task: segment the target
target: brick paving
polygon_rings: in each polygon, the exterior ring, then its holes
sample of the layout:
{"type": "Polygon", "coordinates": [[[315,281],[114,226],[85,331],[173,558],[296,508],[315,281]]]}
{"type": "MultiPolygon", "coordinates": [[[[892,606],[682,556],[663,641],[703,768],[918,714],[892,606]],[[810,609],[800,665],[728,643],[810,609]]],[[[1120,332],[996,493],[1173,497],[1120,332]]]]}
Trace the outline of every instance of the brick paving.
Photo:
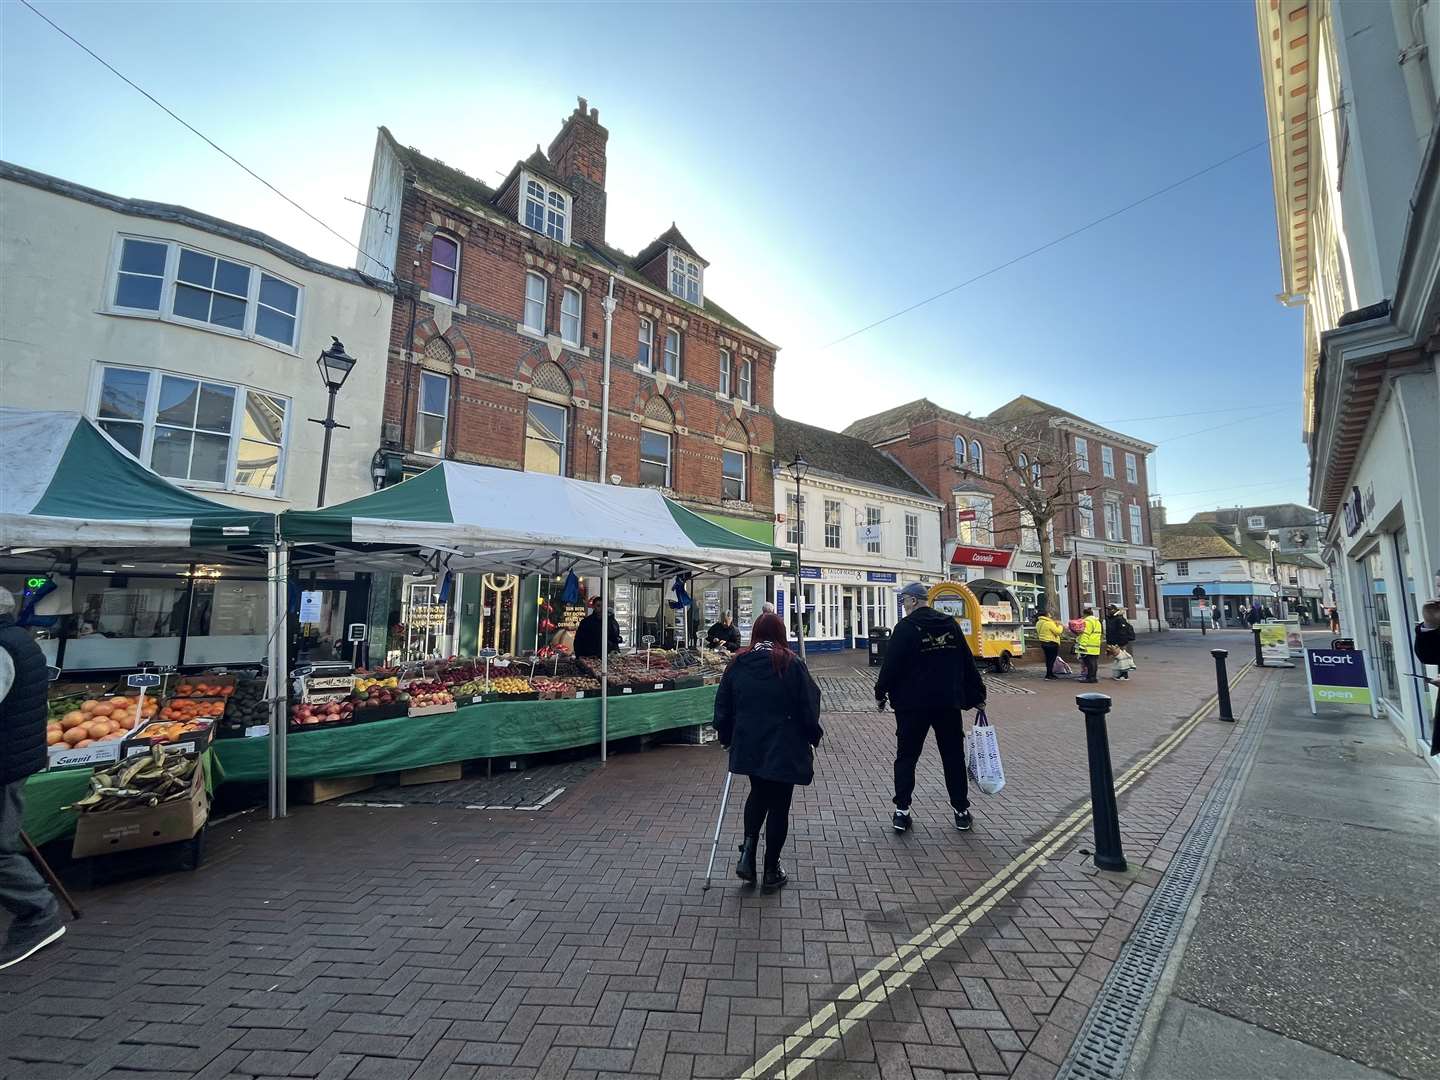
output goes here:
{"type": "MultiPolygon", "coordinates": [[[[718,747],[670,747],[611,758],[539,813],[493,813],[446,806],[300,808],[282,823],[243,817],[216,827],[203,868],[96,890],[61,945],[0,976],[0,1076],[26,1080],[294,1077],[421,1080],[599,1080],[602,1076],[738,1077],[778,1045],[786,1047],[766,1076],[800,1060],[801,1040],[789,1039],[820,1010],[854,1002],[865,986],[885,993],[821,1053],[807,1075],[829,1077],[1052,1077],[1113,959],[1232,743],[1233,726],[1206,719],[1120,798],[1129,874],[1099,874],[1088,865],[1089,821],[1026,872],[994,876],[1080,807],[1089,790],[1074,684],[1038,684],[1033,694],[992,699],[1009,784],[997,797],[974,796],[975,832],[952,831],[933,747],[922,761],[911,834],[888,829],[893,720],[889,714],[830,712],[814,785],[798,792],[787,859],[792,886],[762,897],[727,876],[738,836],[740,799],[731,800],[716,888],[700,891],[725,763],[718,747]],[[866,974],[911,938],[968,901],[967,925],[903,977],[866,974]]],[[[1110,726],[1116,775],[1161,743],[1214,687],[1210,643],[1148,642],[1136,680],[1099,687],[1116,698],[1110,726]]],[[[1233,694],[1243,710],[1266,674],[1251,673],[1233,694]]]]}

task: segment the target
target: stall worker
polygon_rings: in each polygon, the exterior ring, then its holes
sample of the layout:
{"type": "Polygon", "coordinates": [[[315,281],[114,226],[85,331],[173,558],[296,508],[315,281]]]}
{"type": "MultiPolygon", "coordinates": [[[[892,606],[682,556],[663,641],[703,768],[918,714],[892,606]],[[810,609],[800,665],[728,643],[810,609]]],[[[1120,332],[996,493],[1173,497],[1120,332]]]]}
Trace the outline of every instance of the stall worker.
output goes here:
{"type": "Polygon", "coordinates": [[[733,626],[733,617],[731,612],[725,611],[718,622],[711,626],[706,635],[709,646],[713,649],[722,647],[731,652],[737,652],[741,646],[741,637],[738,629],[733,626]]]}
{"type": "MultiPolygon", "coordinates": [[[[599,659],[601,652],[601,617],[600,610],[602,598],[597,596],[591,600],[591,612],[580,621],[574,636],[574,656],[599,659]]],[[[613,652],[621,646],[621,635],[619,625],[613,614],[608,614],[608,628],[609,650],[613,652]]]]}

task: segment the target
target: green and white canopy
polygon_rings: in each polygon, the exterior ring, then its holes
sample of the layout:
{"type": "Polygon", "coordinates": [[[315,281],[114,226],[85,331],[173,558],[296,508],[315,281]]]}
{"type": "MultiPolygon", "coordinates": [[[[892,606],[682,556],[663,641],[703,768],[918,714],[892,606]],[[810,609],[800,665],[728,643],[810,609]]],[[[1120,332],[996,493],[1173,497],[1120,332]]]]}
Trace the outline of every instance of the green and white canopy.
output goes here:
{"type": "Polygon", "coordinates": [[[350,554],[356,566],[415,566],[415,554],[434,555],[436,563],[454,570],[501,570],[518,573],[572,569],[589,571],[608,559],[612,574],[623,576],[661,576],[678,571],[732,574],[769,571],[785,562],[790,553],[723,528],[650,489],[614,486],[549,475],[446,461],[409,480],[366,496],[319,510],[286,512],[280,520],[283,538],[298,545],[324,546],[350,554]]]}
{"type": "Polygon", "coordinates": [[[179,487],[139,463],[90,420],[79,413],[0,407],[0,552],[18,548],[181,548],[274,543],[275,516],[214,503],[179,487]]]}

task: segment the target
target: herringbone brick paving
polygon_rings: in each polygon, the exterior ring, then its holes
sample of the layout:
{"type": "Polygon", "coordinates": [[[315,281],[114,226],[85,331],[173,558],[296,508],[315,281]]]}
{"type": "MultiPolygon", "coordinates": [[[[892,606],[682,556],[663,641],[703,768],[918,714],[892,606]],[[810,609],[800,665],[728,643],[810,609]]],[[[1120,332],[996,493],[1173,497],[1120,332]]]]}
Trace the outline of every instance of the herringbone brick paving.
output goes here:
{"type": "MultiPolygon", "coordinates": [[[[951,828],[933,747],[922,762],[914,832],[898,837],[888,827],[893,718],[887,713],[829,715],[814,786],[798,791],[787,861],[793,884],[772,897],[741,889],[729,875],[745,784],[737,780],[713,890],[700,891],[725,766],[720,749],[675,747],[613,759],[539,814],[490,814],[444,806],[303,808],[283,823],[242,818],[219,827],[200,871],[157,877],[87,895],[87,914],[57,947],[0,977],[0,1076],[20,1078],[281,1077],[531,1080],[632,1075],[735,1078],[895,949],[964,899],[1089,797],[1082,728],[1072,684],[1043,684],[1036,695],[993,700],[1009,784],[998,797],[974,794],[976,831],[962,836],[951,828]]],[[[1096,874],[1080,851],[1089,847],[1088,826],[825,1051],[814,1077],[1052,1077],[1100,983],[1218,767],[1234,728],[1207,720],[1120,799],[1130,876],[1096,874]]],[[[1110,727],[1116,775],[1171,733],[1214,686],[1209,651],[1178,639],[1145,645],[1138,679],[1100,687],[1116,696],[1110,727]]],[[[1235,706],[1244,709],[1262,675],[1237,686],[1235,706]]]]}

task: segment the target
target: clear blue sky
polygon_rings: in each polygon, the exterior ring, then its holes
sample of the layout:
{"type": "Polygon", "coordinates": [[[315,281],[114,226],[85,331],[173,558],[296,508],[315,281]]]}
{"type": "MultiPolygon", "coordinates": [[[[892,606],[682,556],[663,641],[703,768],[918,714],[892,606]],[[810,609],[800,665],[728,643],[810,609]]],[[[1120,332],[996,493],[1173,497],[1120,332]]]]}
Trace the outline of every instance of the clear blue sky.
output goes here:
{"type": "MultiPolygon", "coordinates": [[[[1282,308],[1268,153],[1263,148],[1039,255],[837,346],[833,340],[1126,204],[1266,137],[1251,3],[700,5],[64,4],[35,0],[41,10],[342,234],[357,239],[361,211],[343,198],[364,199],[376,126],[387,124],[399,139],[491,182],[555,131],[583,93],[609,129],[609,240],[633,252],[674,221],[709,262],[706,292],[782,347],[776,394],[782,414],[831,427],[919,396],[979,415],[1024,391],[1159,444],[1152,481],[1178,517],[1219,504],[1304,501],[1305,458],[1299,439],[1301,312],[1282,308]]],[[[349,265],[353,252],[241,172],[12,0],[3,0],[3,157],[119,194],[177,202],[262,229],[317,256],[349,265]]]]}

